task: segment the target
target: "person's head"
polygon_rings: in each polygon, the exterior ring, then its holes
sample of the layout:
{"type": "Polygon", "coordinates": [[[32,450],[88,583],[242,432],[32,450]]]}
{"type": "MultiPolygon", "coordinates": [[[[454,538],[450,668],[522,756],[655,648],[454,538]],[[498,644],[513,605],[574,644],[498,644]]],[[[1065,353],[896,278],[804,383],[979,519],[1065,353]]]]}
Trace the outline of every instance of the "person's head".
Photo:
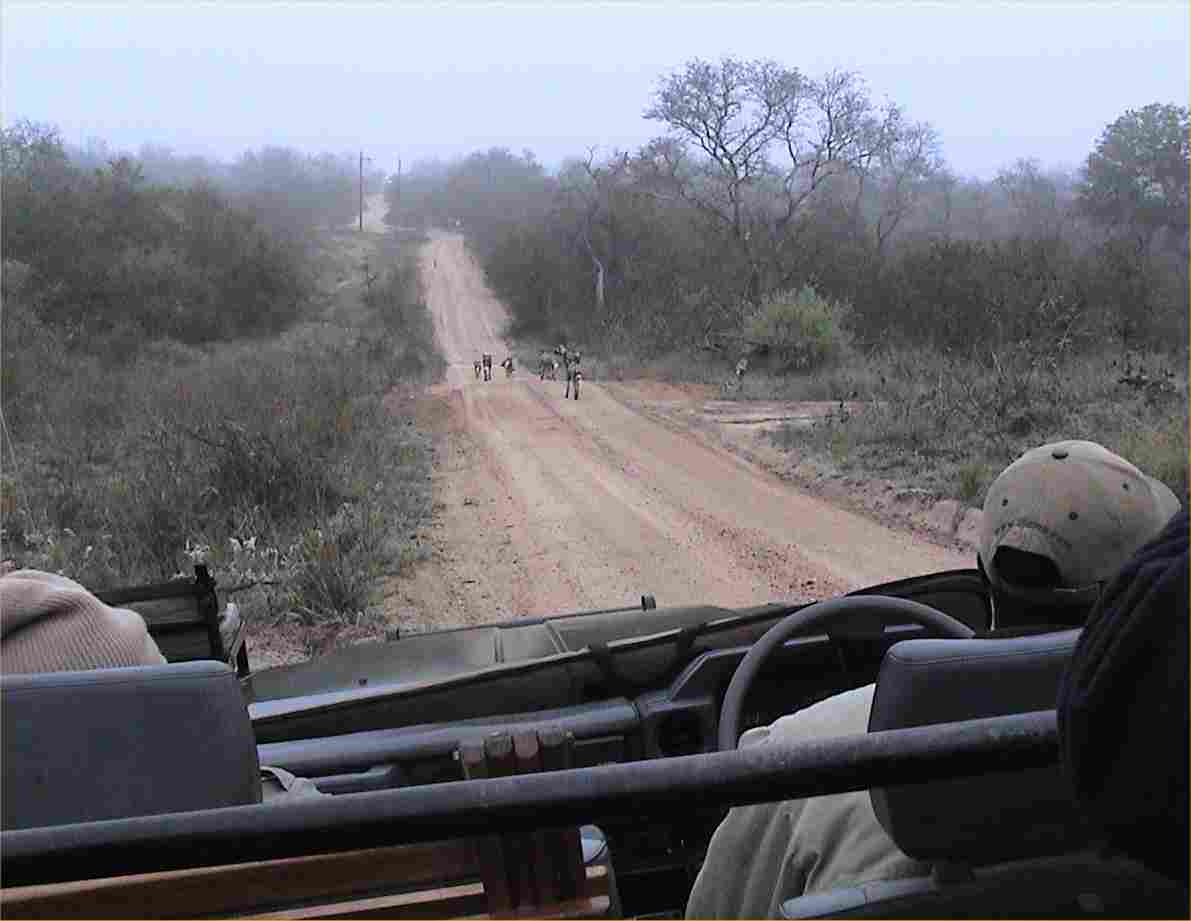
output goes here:
{"type": "Polygon", "coordinates": [[[1157,535],[1181,505],[1169,488],[1138,470],[1133,464],[1091,441],[1062,441],[1031,449],[1006,468],[991,485],[985,498],[977,562],[988,581],[994,609],[994,627],[1000,629],[1035,625],[1082,626],[1104,586],[1137,549],[1157,535]]]}
{"type": "Polygon", "coordinates": [[[53,573],[24,569],[0,575],[0,669],[6,673],[53,672],[164,664],[165,660],[140,615],[133,610],[109,606],[77,582],[53,573]]]}

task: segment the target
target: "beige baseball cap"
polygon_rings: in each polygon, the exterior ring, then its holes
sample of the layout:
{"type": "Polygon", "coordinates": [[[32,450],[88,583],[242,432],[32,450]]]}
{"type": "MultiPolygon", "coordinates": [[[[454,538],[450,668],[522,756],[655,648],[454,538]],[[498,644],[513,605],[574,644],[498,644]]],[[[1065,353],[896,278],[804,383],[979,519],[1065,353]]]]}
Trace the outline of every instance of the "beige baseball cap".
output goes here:
{"type": "Polygon", "coordinates": [[[1047,444],[1028,451],[1002,472],[990,487],[986,496],[978,551],[982,565],[992,585],[1011,594],[1037,595],[1032,600],[1092,602],[1102,587],[1141,546],[1156,535],[1182,506],[1171,490],[1124,459],[1095,442],[1074,440],[1047,444]],[[1003,546],[1035,554],[1053,561],[1061,578],[1058,589],[1027,593],[1005,582],[997,571],[995,555],[1003,546]]]}

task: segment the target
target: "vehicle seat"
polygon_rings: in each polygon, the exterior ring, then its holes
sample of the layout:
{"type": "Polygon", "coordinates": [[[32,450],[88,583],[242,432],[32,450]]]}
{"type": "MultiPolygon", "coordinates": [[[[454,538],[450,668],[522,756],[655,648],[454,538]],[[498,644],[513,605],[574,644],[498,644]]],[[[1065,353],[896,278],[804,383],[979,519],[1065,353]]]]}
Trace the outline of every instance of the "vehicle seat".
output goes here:
{"type": "Polygon", "coordinates": [[[3,775],[1,827],[6,830],[261,803],[261,780],[255,738],[235,673],[224,663],[207,660],[144,667],[0,676],[0,715],[2,719],[3,775]]]}
{"type": "MultiPolygon", "coordinates": [[[[932,874],[921,878],[879,882],[786,900],[782,907],[782,917],[1079,917],[1090,914],[1134,917],[1149,914],[1186,916],[1186,890],[1131,861],[1109,857],[1100,844],[1098,832],[1080,811],[1058,764],[1049,767],[871,790],[870,795],[878,821],[904,853],[932,865],[932,874]]],[[[1059,682],[1081,631],[1067,631],[1007,639],[911,640],[893,645],[885,656],[878,676],[868,728],[871,732],[1054,709],[1059,682]]]]}

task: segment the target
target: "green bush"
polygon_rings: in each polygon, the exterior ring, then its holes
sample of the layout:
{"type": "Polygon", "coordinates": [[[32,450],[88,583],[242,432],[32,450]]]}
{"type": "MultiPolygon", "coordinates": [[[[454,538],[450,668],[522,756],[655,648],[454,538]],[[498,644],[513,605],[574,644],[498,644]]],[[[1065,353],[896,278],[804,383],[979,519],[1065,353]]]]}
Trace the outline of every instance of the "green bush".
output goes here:
{"type": "Polygon", "coordinates": [[[968,462],[957,468],[954,490],[957,497],[966,503],[974,505],[983,499],[984,492],[991,483],[991,477],[988,465],[982,462],[968,462]]]}
{"type": "Polygon", "coordinates": [[[796,291],[780,291],[764,298],[760,306],[744,318],[744,334],[754,347],[775,356],[782,370],[813,370],[835,363],[845,354],[851,338],[845,327],[850,311],[848,304],[820,296],[809,284],[796,291]]]}

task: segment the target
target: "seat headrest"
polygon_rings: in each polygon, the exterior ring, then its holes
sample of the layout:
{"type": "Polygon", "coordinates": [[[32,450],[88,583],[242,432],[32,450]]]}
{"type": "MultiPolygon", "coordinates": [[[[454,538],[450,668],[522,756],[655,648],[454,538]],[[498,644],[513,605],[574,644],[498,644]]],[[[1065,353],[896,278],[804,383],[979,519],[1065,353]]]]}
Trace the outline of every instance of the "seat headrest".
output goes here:
{"type": "Polygon", "coordinates": [[[199,661],[157,666],[15,675],[0,677],[0,713],[3,725],[3,781],[0,826],[6,830],[212,808],[261,802],[259,764],[251,722],[234,672],[221,662],[199,661]]]}
{"type": "MultiPolygon", "coordinates": [[[[920,860],[946,860],[976,865],[1061,853],[1089,842],[1094,835],[1075,803],[1058,764],[1049,767],[922,784],[873,789],[870,795],[878,820],[903,852],[920,860]]],[[[868,728],[871,732],[1054,709],[1059,683],[1081,631],[1069,631],[1003,639],[941,640],[907,640],[889,648],[879,672],[868,728]]]]}

